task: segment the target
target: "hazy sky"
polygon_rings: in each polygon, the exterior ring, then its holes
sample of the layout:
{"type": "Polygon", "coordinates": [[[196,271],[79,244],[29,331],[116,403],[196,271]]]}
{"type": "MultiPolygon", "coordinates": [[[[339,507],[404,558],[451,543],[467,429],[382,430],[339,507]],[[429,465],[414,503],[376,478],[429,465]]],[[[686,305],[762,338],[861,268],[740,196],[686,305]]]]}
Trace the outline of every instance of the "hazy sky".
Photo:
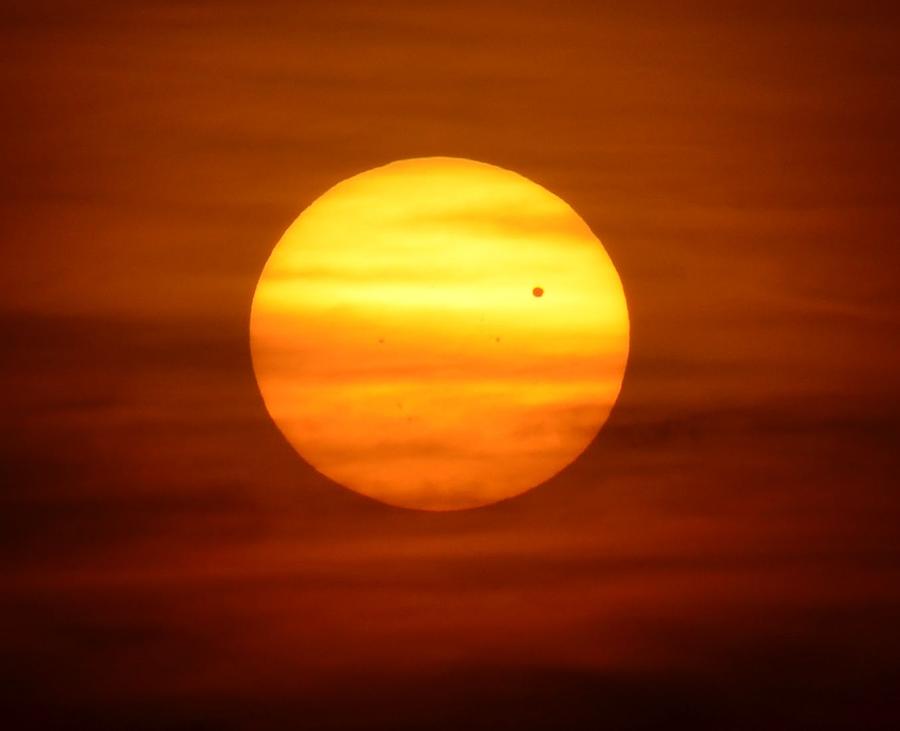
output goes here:
{"type": "Polygon", "coordinates": [[[900,182],[897,17],[862,3],[619,3],[337,2],[8,3],[0,16],[2,270],[2,519],[5,688],[18,727],[158,728],[489,727],[889,728],[900,722],[895,690],[900,673],[897,467],[900,182]],[[605,429],[580,461],[549,483],[514,501],[467,513],[437,515],[390,509],[337,487],[303,464],[267,417],[251,371],[247,330],[253,289],[272,247],[301,209],[342,178],[390,161],[424,155],[470,157],[520,172],[568,201],[600,237],[621,274],[631,315],[631,355],[621,397],[605,429]]]}

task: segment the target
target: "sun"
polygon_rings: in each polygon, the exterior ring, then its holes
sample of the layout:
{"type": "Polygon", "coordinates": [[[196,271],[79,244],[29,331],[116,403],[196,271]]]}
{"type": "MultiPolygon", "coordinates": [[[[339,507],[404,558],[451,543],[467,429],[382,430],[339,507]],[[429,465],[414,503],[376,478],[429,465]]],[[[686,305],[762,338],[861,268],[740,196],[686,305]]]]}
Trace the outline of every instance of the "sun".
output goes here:
{"type": "Polygon", "coordinates": [[[292,446],[314,468],[341,485],[390,505],[427,510],[454,510],[482,506],[520,494],[551,478],[583,453],[607,419],[620,391],[629,351],[629,319],[623,287],[612,260],[585,222],[559,197],[517,173],[473,160],[436,157],[402,160],[358,174],[331,187],[295,220],[272,251],[258,282],[251,309],[250,340],[254,371],[267,411],[292,446]]]}

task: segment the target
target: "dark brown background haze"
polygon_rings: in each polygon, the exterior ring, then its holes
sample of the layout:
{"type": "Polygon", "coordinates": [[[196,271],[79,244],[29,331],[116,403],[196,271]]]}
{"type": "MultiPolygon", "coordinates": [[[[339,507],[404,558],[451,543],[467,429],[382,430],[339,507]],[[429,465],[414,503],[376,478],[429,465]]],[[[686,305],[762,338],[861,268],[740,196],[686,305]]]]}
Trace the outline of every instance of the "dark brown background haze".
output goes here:
{"type": "Polygon", "coordinates": [[[2,621],[0,631],[5,728],[176,729],[506,728],[885,729],[900,725],[900,499],[897,490],[900,181],[900,46],[896,14],[865,3],[501,3],[461,2],[6,2],[0,15],[2,319],[2,621]],[[425,155],[467,156],[521,172],[566,199],[601,237],[623,278],[632,318],[632,355],[620,400],[606,427],[582,458],[556,478],[519,499],[466,513],[430,514],[388,508],[333,485],[302,462],[267,417],[251,372],[247,331],[253,287],[273,244],[302,208],[339,179],[392,160],[425,155]]]}

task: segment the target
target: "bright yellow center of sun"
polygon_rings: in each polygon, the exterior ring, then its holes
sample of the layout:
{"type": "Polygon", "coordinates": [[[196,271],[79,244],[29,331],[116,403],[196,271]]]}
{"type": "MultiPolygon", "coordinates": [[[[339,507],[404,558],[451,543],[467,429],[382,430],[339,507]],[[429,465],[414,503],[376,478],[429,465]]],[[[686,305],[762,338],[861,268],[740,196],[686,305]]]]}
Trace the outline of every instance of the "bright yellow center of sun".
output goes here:
{"type": "Polygon", "coordinates": [[[516,173],[484,163],[454,158],[421,158],[395,162],[354,176],[330,188],[296,219],[274,249],[262,273],[253,300],[250,330],[254,370],[268,411],[289,442],[318,471],[348,488],[391,505],[430,510],[475,508],[514,496],[548,480],[580,455],[604,423],[619,393],[629,348],[629,321],[622,285],[608,254],[583,220],[562,199],[516,173]]]}

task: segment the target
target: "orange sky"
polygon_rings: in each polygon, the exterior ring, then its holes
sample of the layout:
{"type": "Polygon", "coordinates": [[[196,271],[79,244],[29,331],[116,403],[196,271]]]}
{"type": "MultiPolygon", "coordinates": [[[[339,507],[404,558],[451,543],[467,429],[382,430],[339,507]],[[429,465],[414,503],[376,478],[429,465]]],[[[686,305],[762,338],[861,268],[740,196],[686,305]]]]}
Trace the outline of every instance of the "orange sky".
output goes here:
{"type": "Polygon", "coordinates": [[[13,668],[5,686],[21,729],[87,722],[92,727],[298,727],[370,728],[515,727],[863,728],[900,723],[895,690],[900,664],[896,472],[900,234],[896,16],[863,4],[689,3],[520,3],[426,3],[28,3],[0,13],[3,185],[0,314],[4,327],[2,448],[3,646],[13,668]],[[622,277],[631,317],[631,356],[619,404],[586,456],[545,486],[507,503],[467,513],[437,515],[388,508],[336,487],[300,461],[267,416],[252,375],[247,334],[253,289],[274,243],[302,209],[338,180],[389,161],[425,155],[465,156],[517,171],[567,200],[601,239],[622,277]]]}

